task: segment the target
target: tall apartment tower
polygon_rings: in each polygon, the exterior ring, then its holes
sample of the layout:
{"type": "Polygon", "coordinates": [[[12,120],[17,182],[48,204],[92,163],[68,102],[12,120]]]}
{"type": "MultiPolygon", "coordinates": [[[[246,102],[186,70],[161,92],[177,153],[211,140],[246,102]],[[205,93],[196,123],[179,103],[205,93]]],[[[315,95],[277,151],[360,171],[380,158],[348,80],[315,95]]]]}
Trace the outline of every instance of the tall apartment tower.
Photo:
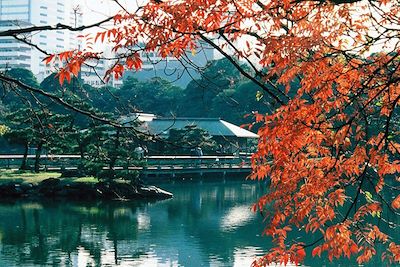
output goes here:
{"type": "MultiPolygon", "coordinates": [[[[82,25],[82,15],[72,0],[0,0],[0,31],[18,28],[23,28],[31,26],[54,25],[60,23],[72,26],[78,26],[82,25]]],[[[41,80],[45,78],[52,70],[41,61],[47,56],[38,50],[11,37],[0,37],[0,69],[13,68],[20,67],[29,69],[41,80]]],[[[56,31],[51,31],[35,32],[26,36],[29,41],[47,52],[52,53],[64,51],[77,48],[79,44],[76,37],[77,33],[64,30],[58,30],[56,31]]]]}

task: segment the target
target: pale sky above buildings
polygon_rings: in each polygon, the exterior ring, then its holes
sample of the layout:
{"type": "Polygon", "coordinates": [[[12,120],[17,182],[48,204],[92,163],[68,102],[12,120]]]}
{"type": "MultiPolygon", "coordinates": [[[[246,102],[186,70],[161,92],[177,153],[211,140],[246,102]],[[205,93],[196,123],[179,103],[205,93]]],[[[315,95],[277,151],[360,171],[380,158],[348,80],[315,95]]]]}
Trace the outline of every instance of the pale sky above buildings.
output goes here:
{"type": "Polygon", "coordinates": [[[94,23],[112,15],[116,13],[119,9],[117,5],[113,1],[109,0],[82,0],[78,2],[76,0],[76,2],[80,7],[83,13],[84,24],[87,24],[94,23]]]}
{"type": "MultiPolygon", "coordinates": [[[[112,0],[78,0],[80,1],[75,0],[77,5],[81,7],[83,13],[84,23],[87,24],[94,23],[101,20],[105,18],[116,14],[121,8],[112,0]]],[[[143,0],[119,0],[119,3],[130,10],[132,10],[137,7],[139,3],[143,3],[143,0]]]]}

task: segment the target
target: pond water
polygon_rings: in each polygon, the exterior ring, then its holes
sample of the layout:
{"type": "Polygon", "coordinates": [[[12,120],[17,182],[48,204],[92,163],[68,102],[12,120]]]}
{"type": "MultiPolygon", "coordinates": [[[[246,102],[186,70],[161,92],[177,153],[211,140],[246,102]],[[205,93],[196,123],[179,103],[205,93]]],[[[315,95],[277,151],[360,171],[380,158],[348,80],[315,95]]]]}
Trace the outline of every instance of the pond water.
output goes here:
{"type": "MultiPolygon", "coordinates": [[[[0,266],[161,266],[250,266],[252,261],[270,247],[270,239],[261,236],[263,228],[261,216],[250,211],[250,206],[264,191],[262,184],[243,181],[212,183],[207,182],[166,184],[161,187],[174,193],[174,199],[151,203],[123,202],[87,202],[55,201],[0,201],[0,266]]],[[[304,264],[308,266],[355,266],[354,260],[350,263],[346,261],[330,263],[326,259],[308,260],[304,264]]],[[[370,266],[377,266],[373,261],[370,266]]]]}

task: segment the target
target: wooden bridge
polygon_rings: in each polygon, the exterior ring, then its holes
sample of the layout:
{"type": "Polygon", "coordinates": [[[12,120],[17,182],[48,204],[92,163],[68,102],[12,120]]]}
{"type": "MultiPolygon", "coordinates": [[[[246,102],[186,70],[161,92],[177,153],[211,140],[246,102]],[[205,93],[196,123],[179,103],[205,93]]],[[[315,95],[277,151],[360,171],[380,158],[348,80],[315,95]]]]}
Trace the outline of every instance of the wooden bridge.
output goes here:
{"type": "MultiPolygon", "coordinates": [[[[163,177],[168,176],[170,177],[195,175],[199,176],[216,174],[224,176],[226,174],[233,174],[243,176],[250,174],[251,170],[249,155],[231,156],[219,156],[149,156],[142,158],[143,166],[127,166],[129,167],[116,166],[114,170],[135,170],[145,177],[163,177]]],[[[41,155],[40,165],[42,170],[51,171],[72,171],[77,170],[81,157],[78,155],[41,155]]],[[[0,169],[17,169],[21,164],[23,155],[0,155],[0,169]]],[[[28,155],[28,165],[32,165],[35,157],[34,155],[28,155]]],[[[102,168],[107,170],[107,167],[102,168]]]]}

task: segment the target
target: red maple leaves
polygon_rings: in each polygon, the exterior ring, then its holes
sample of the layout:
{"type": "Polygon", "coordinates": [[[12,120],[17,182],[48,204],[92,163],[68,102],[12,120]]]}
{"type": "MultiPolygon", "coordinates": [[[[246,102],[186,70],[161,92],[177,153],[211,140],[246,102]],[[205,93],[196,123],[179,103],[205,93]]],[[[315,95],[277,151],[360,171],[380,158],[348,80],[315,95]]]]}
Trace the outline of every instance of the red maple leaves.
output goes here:
{"type": "MultiPolygon", "coordinates": [[[[264,90],[271,96],[271,104],[281,103],[269,114],[255,114],[255,121],[260,124],[258,151],[252,156],[253,179],[268,179],[271,183],[269,190],[252,208],[267,214],[265,234],[272,236],[275,246],[253,266],[275,263],[302,262],[308,247],[312,247],[311,256],[327,255],[329,259],[356,256],[359,263],[365,262],[376,254],[375,243],[382,243],[387,249],[383,258],[399,262],[400,250],[391,237],[378,228],[376,220],[387,220],[385,211],[397,212],[400,207],[399,185],[400,161],[399,127],[400,75],[400,47],[397,28],[392,26],[400,23],[400,7],[393,1],[362,1],[351,3],[344,1],[269,1],[183,0],[175,1],[149,2],[133,13],[121,12],[114,17],[114,27],[87,38],[89,49],[93,43],[112,43],[113,52],[121,54],[111,65],[105,76],[120,78],[126,69],[139,69],[142,64],[139,52],[155,52],[162,57],[180,57],[188,51],[196,49],[198,40],[206,41],[235,63],[235,58],[247,60],[251,70],[246,72],[256,80],[265,82],[264,90]],[[295,227],[319,241],[312,244],[291,240],[288,234],[295,227]],[[379,45],[379,54],[369,51],[379,45]]],[[[70,51],[44,59],[47,64],[57,58],[65,64],[58,75],[61,83],[77,73],[86,60],[99,58],[100,55],[89,52],[70,51]]]]}

